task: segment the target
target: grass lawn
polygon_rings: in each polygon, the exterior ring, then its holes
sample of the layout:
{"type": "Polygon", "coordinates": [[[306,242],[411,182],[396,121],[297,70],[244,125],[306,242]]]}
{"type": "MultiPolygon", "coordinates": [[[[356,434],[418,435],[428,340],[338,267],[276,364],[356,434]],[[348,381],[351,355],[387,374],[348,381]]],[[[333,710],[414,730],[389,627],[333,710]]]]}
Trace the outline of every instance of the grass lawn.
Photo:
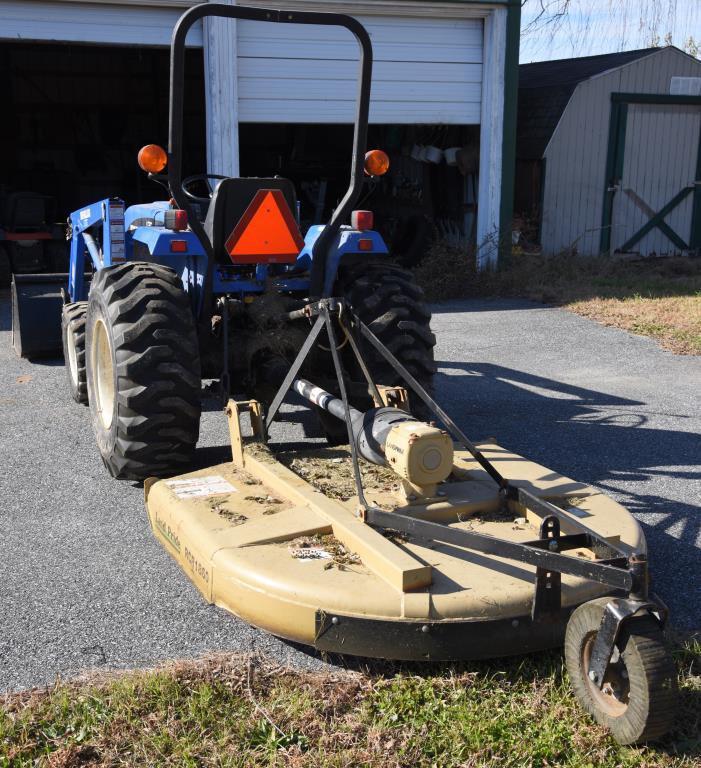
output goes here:
{"type": "Polygon", "coordinates": [[[417,665],[370,671],[329,674],[303,674],[274,667],[260,659],[222,657],[173,665],[156,671],[126,673],[78,682],[60,682],[48,689],[9,695],[0,700],[0,766],[266,766],[369,766],[385,768],[396,766],[493,766],[521,768],[532,766],[611,767],[695,767],[701,765],[701,643],[689,638],[676,649],[682,698],[677,730],[660,746],[620,747],[581,711],[572,696],[560,653],[448,667],[417,665]]]}
{"type": "Polygon", "coordinates": [[[415,271],[430,300],[471,296],[517,296],[560,306],[602,323],[654,338],[665,348],[678,354],[701,354],[701,258],[665,258],[630,261],[607,258],[587,258],[572,256],[546,257],[514,253],[508,266],[495,273],[477,274],[468,264],[465,254],[437,244],[415,271]]]}

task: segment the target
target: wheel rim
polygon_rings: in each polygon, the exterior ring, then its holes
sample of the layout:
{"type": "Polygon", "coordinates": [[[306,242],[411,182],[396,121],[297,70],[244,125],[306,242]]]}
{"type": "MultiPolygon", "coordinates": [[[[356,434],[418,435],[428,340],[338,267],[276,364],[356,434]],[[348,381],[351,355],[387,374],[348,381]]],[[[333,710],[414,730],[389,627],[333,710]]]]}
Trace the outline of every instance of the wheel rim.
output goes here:
{"type": "Polygon", "coordinates": [[[624,714],[628,707],[630,691],[630,686],[627,669],[621,653],[615,645],[613,654],[605,673],[603,686],[600,688],[588,677],[588,673],[592,650],[596,636],[595,632],[586,638],[582,648],[582,672],[590,693],[595,704],[609,716],[618,717],[624,714]]]}
{"type": "Polygon", "coordinates": [[[76,385],[78,380],[78,367],[77,354],[75,342],[75,335],[72,329],[72,324],[69,324],[67,328],[67,346],[69,362],[69,368],[71,379],[74,385],[76,385]]]}
{"type": "Polygon", "coordinates": [[[112,423],[115,398],[114,369],[112,359],[112,351],[108,332],[105,323],[98,318],[94,327],[94,339],[92,347],[92,364],[96,394],[96,408],[101,422],[105,429],[109,429],[112,423]]]}

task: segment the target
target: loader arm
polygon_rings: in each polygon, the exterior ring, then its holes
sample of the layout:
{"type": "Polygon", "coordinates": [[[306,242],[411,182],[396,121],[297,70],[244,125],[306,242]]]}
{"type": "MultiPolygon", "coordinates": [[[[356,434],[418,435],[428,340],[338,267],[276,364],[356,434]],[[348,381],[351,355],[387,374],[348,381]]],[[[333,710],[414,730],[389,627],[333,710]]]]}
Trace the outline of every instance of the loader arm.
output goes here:
{"type": "Polygon", "coordinates": [[[16,353],[21,357],[36,358],[60,354],[62,350],[61,316],[64,303],[84,301],[87,297],[89,287],[86,272],[88,258],[96,270],[126,261],[124,218],[124,202],[117,198],[109,198],[97,202],[71,213],[69,217],[70,257],[68,274],[16,275],[13,279],[11,291],[12,301],[12,342],[16,353]]]}
{"type": "Polygon", "coordinates": [[[68,281],[68,295],[70,301],[81,301],[87,298],[87,287],[85,281],[86,251],[95,270],[126,261],[124,218],[124,202],[118,198],[108,198],[92,204],[70,214],[69,221],[71,236],[70,259],[68,281]]]}

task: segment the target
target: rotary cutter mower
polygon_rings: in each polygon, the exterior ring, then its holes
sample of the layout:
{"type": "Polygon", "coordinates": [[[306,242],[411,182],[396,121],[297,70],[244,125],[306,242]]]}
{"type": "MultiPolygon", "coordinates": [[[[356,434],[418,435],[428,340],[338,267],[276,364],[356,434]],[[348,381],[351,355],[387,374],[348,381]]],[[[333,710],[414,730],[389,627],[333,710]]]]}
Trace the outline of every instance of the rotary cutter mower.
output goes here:
{"type": "Polygon", "coordinates": [[[573,687],[583,705],[624,744],[660,737],[671,727],[676,693],[674,667],[663,643],[666,607],[650,593],[645,541],[639,525],[623,507],[593,488],[526,460],[491,441],[473,444],[431,397],[434,338],[419,287],[392,260],[370,211],[353,209],[390,161],[380,149],[366,152],[373,51],[367,30],[350,16],[206,3],[187,9],[175,27],[171,51],[169,148],[148,145],[140,151],[139,165],[168,190],[167,200],[126,207],[119,197],[99,201],[70,214],[71,258],[69,274],[23,278],[13,283],[13,341],[18,354],[42,355],[61,339],[71,397],[89,406],[97,444],[107,470],[117,478],[144,479],[148,513],[155,535],[208,600],[263,629],[322,651],[396,660],[482,659],[563,646],[573,687]],[[294,184],[283,178],[233,178],[201,174],[182,179],[185,39],[193,24],[211,16],[272,24],[335,25],[352,33],[360,46],[360,72],[349,186],[327,224],[312,226],[302,235],[294,184]],[[308,446],[275,454],[267,443],[270,428],[291,388],[310,404],[331,444],[348,443],[347,453],[324,448],[309,463],[308,446]],[[188,469],[198,437],[202,379],[217,380],[231,430],[232,462],[159,480],[188,469]],[[254,436],[243,438],[240,419],[248,413],[254,436]],[[234,392],[248,392],[253,399],[235,400],[234,392]]]}
{"type": "MultiPolygon", "coordinates": [[[[276,635],[325,651],[385,659],[428,660],[482,659],[536,651],[563,645],[574,692],[585,708],[623,744],[659,738],[671,727],[676,696],[675,670],[662,638],[668,611],[650,592],[645,540],[639,525],[625,508],[598,491],[520,457],[493,442],[473,444],[417,380],[343,300],[328,297],[308,304],[302,312],[315,323],[264,417],[260,402],[228,400],[227,409],[233,461],[167,480],[146,481],[146,504],[154,533],[207,600],[276,635]],[[277,456],[266,443],[269,430],[289,389],[347,426],[348,459],[327,448],[328,467],[344,466],[354,482],[354,495],[344,500],[329,497],[304,467],[304,448],[277,456]],[[322,341],[332,353],[339,398],[299,376],[309,352],[322,341]],[[383,386],[373,379],[364,349],[377,352],[437,420],[426,424],[408,411],[407,388],[383,386]],[[340,350],[350,347],[376,405],[364,412],[352,407],[340,350]],[[364,481],[363,470],[371,465],[385,468],[385,479],[364,481]],[[253,437],[242,437],[241,416],[249,413],[253,437]],[[349,558],[336,563],[332,552],[339,546],[349,558]]],[[[325,461],[323,449],[315,453],[316,468],[325,461]]]]}

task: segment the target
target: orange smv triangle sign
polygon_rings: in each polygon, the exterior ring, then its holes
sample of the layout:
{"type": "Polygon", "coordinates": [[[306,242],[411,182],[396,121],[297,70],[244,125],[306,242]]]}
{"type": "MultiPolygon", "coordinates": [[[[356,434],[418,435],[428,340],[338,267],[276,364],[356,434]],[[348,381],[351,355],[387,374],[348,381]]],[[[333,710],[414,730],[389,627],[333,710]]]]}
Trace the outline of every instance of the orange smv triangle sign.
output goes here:
{"type": "Polygon", "coordinates": [[[253,199],[225,243],[225,247],[232,261],[239,264],[264,263],[290,263],[295,261],[304,243],[296,222],[281,190],[262,189],[257,191],[253,199]]]}

